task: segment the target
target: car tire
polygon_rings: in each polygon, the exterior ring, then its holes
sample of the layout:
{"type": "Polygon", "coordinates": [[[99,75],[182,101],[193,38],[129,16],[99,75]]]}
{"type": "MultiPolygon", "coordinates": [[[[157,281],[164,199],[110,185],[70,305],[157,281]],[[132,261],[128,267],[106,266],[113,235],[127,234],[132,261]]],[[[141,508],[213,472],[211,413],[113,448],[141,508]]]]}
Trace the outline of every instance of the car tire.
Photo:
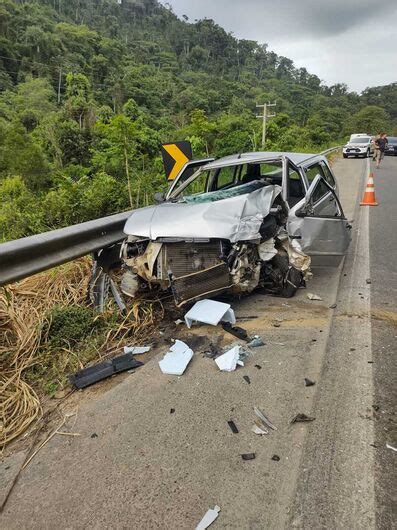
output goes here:
{"type": "Polygon", "coordinates": [[[279,290],[278,295],[285,298],[291,298],[302,284],[303,278],[301,271],[290,265],[289,260],[287,255],[283,255],[277,254],[273,259],[273,265],[278,268],[284,278],[285,278],[283,286],[279,290]]]}
{"type": "Polygon", "coordinates": [[[370,149],[368,149],[366,154],[366,158],[370,158],[371,156],[370,149]]]}
{"type": "Polygon", "coordinates": [[[347,158],[348,156],[348,155],[343,153],[343,158],[347,158]]]}

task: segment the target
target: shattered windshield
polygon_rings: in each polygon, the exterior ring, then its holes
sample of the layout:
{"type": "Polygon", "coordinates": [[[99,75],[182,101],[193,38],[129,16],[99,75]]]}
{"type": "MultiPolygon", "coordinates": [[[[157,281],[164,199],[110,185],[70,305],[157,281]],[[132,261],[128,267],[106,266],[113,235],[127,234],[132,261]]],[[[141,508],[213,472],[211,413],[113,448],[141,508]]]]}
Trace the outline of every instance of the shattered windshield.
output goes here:
{"type": "Polygon", "coordinates": [[[247,163],[221,167],[205,170],[200,170],[190,179],[177,188],[174,196],[180,202],[210,202],[227,198],[251,192],[266,185],[273,184],[277,184],[281,186],[282,180],[282,161],[278,161],[247,163]]]}

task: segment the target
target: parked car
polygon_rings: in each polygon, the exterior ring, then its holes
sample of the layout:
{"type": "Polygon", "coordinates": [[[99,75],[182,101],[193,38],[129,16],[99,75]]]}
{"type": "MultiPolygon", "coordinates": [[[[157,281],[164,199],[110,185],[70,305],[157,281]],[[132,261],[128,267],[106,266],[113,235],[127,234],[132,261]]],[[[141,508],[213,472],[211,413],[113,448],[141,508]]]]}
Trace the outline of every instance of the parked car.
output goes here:
{"type": "Polygon", "coordinates": [[[191,161],[187,163],[166,194],[157,198],[158,204],[133,211],[126,223],[124,231],[127,237],[123,243],[121,253],[124,270],[121,287],[125,294],[134,296],[141,291],[155,289],[171,291],[178,306],[227,291],[239,295],[250,292],[259,287],[282,296],[291,297],[310,274],[310,264],[338,264],[347,250],[350,240],[350,226],[344,215],[338,196],[338,185],[324,156],[294,153],[253,152],[229,156],[216,160],[191,161]]]}
{"type": "Polygon", "coordinates": [[[348,158],[349,156],[360,157],[369,157],[373,152],[372,138],[369,136],[360,136],[351,139],[343,148],[343,157],[348,158]]]}
{"type": "Polygon", "coordinates": [[[388,145],[385,152],[386,155],[392,155],[396,156],[397,154],[397,137],[388,137],[388,145]]]}

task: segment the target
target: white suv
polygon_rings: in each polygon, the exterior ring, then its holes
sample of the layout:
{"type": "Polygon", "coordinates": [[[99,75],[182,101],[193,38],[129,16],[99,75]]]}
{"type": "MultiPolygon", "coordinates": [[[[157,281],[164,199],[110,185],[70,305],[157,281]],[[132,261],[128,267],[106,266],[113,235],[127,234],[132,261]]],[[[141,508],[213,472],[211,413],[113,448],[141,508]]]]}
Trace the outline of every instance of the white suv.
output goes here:
{"type": "Polygon", "coordinates": [[[359,157],[370,157],[373,150],[373,147],[371,141],[372,140],[370,136],[361,136],[357,137],[351,138],[349,142],[343,147],[343,157],[346,158],[350,156],[359,157]]]}

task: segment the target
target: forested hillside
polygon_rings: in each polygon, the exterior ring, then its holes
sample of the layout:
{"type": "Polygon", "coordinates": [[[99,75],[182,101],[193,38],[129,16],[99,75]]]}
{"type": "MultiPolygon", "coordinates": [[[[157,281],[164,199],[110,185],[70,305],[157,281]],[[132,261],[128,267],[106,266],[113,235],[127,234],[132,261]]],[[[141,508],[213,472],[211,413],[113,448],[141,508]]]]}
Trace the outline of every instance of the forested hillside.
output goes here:
{"type": "Polygon", "coordinates": [[[289,58],[278,56],[266,46],[250,40],[238,40],[208,18],[198,21],[180,20],[167,8],[152,0],[0,0],[0,240],[7,240],[101,216],[133,206],[144,205],[151,201],[153,191],[165,184],[159,153],[160,142],[188,138],[192,143],[195,156],[224,154],[260,148],[261,121],[255,118],[255,104],[277,100],[277,115],[269,124],[266,149],[315,151],[338,142],[351,131],[375,132],[381,128],[397,134],[397,84],[365,90],[362,95],[349,93],[345,85],[325,86],[318,77],[301,68],[297,69],[289,58]]]}

